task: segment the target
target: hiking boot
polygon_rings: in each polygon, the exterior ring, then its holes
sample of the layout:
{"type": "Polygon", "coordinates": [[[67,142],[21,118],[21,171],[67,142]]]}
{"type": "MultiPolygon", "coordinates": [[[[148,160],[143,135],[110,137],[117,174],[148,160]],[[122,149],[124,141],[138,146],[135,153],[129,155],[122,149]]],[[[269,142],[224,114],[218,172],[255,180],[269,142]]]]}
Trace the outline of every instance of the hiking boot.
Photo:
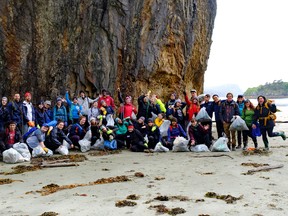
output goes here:
{"type": "Polygon", "coordinates": [[[268,142],[264,142],[264,146],[265,146],[264,150],[269,151],[269,143],[268,142]]]}
{"type": "Polygon", "coordinates": [[[245,140],[244,145],[242,150],[245,150],[243,151],[247,150],[247,140],[246,142],[245,140]]]}
{"type": "Polygon", "coordinates": [[[241,149],[241,145],[239,145],[235,148],[237,149],[241,149]]]}
{"type": "Polygon", "coordinates": [[[280,132],[279,133],[279,134],[283,140],[286,140],[286,136],[284,131],[280,132]]]}

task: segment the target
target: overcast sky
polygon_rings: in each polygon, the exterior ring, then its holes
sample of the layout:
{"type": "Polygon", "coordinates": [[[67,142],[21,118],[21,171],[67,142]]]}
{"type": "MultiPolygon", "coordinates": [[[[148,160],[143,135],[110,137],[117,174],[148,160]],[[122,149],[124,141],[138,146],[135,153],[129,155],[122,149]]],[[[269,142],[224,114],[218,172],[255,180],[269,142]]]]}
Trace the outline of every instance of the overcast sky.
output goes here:
{"type": "Polygon", "coordinates": [[[224,84],[238,84],[240,88],[244,91],[249,87],[254,87],[267,82],[271,82],[282,79],[283,81],[288,82],[288,11],[288,0],[217,0],[217,12],[212,39],[213,39],[210,56],[208,62],[208,68],[205,74],[205,79],[204,86],[209,87],[218,86],[224,84]]]}

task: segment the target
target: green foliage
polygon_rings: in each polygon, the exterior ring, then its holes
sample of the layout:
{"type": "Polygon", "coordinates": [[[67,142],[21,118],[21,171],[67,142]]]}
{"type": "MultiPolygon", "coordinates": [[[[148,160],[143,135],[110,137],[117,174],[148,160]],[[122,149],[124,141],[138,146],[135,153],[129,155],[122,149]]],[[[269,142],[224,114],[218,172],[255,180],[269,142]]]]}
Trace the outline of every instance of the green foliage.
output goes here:
{"type": "Polygon", "coordinates": [[[245,96],[255,96],[264,95],[270,97],[284,97],[288,96],[288,82],[284,82],[281,80],[275,80],[271,83],[266,82],[265,85],[261,85],[257,87],[248,88],[244,93],[245,96]]]}

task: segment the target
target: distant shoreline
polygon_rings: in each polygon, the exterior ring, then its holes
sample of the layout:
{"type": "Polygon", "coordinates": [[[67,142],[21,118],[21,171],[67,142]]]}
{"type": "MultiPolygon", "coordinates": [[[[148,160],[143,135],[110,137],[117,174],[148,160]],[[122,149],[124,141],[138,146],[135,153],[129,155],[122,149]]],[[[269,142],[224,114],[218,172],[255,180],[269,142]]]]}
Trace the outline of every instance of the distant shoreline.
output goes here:
{"type": "MultiPolygon", "coordinates": [[[[282,96],[268,95],[262,95],[265,96],[267,98],[279,99],[283,99],[288,98],[288,96],[282,96]]],[[[244,95],[245,98],[250,99],[257,99],[258,96],[250,96],[244,95]]]]}

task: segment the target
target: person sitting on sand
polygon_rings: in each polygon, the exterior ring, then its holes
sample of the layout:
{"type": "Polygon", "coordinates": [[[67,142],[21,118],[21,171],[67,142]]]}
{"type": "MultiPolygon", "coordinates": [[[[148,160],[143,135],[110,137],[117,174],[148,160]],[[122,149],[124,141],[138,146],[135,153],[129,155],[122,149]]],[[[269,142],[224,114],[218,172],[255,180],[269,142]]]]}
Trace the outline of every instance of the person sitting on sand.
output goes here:
{"type": "Polygon", "coordinates": [[[6,131],[2,131],[0,135],[1,138],[0,143],[0,152],[4,152],[3,151],[13,147],[14,144],[19,142],[23,142],[22,136],[20,130],[17,128],[16,123],[15,121],[10,121],[8,127],[4,130],[6,131]]]}
{"type": "Polygon", "coordinates": [[[185,138],[187,137],[186,133],[185,132],[180,124],[177,124],[177,119],[172,117],[170,127],[168,129],[167,134],[167,138],[166,147],[172,150],[174,139],[175,141],[176,137],[181,136],[185,138]]]}
{"type": "Polygon", "coordinates": [[[199,124],[195,118],[192,118],[191,120],[191,124],[188,129],[189,137],[190,137],[189,146],[194,146],[200,144],[205,144],[209,149],[211,144],[209,134],[210,130],[209,129],[210,126],[207,124],[203,126],[200,122],[199,124]]]}
{"type": "Polygon", "coordinates": [[[145,142],[144,138],[140,132],[136,129],[135,129],[133,125],[129,125],[128,127],[128,131],[127,131],[125,139],[126,143],[126,147],[132,151],[133,152],[144,152],[144,150],[148,149],[148,144],[146,143],[145,142]]]}
{"type": "Polygon", "coordinates": [[[67,137],[63,131],[64,125],[65,127],[65,122],[62,120],[58,120],[56,127],[53,127],[53,128],[50,133],[46,138],[45,143],[46,146],[54,152],[62,145],[63,145],[63,140],[67,140],[66,141],[70,146],[72,148],[74,147],[72,141],[67,137]]]}

